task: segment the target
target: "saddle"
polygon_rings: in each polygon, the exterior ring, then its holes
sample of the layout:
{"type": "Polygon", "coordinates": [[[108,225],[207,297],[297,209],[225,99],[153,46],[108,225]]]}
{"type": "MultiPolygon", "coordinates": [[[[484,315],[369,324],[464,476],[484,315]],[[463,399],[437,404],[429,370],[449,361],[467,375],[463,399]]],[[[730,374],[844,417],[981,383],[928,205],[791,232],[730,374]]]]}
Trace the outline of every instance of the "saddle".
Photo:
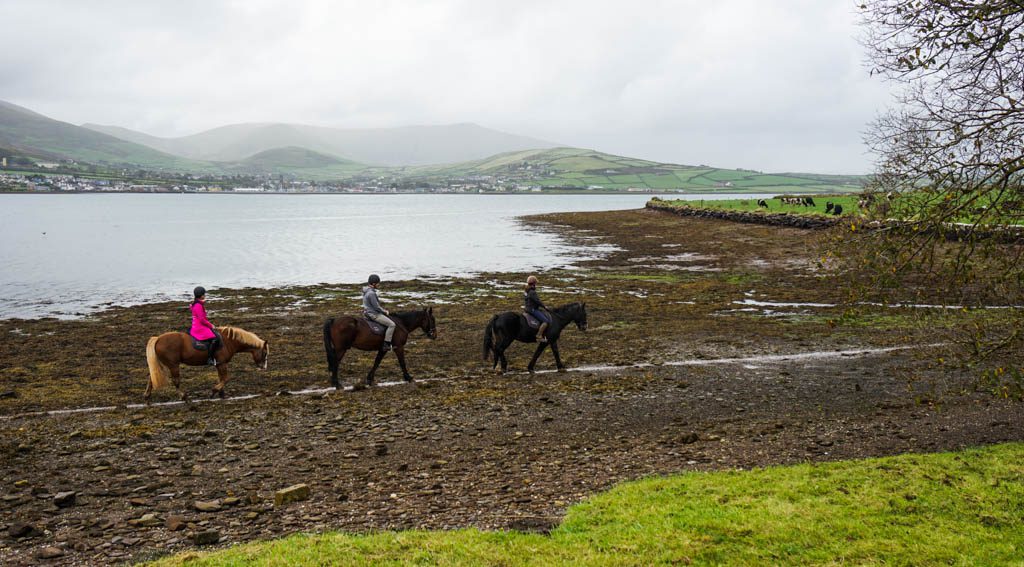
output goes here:
{"type": "Polygon", "coordinates": [[[523,313],[528,325],[533,329],[538,331],[542,322],[529,313],[524,311],[523,313]]]}
{"type": "Polygon", "coordinates": [[[208,350],[210,346],[215,339],[200,340],[190,335],[189,335],[192,340],[192,345],[194,349],[204,351],[208,350]]]}
{"type": "Polygon", "coordinates": [[[385,335],[386,327],[370,319],[364,315],[362,319],[368,326],[372,334],[381,336],[385,335]]]}

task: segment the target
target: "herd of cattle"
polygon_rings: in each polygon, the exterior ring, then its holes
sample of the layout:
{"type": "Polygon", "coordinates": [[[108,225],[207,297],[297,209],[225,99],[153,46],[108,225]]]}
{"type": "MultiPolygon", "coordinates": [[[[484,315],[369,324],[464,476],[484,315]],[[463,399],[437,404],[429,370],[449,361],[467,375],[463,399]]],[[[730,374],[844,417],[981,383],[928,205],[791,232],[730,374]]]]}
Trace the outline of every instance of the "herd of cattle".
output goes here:
{"type": "MultiPolygon", "coordinates": [[[[776,198],[784,205],[811,207],[817,206],[811,196],[780,196],[776,198]]],[[[861,196],[858,201],[858,207],[863,210],[875,205],[875,195],[869,193],[861,196]]],[[[827,201],[824,213],[838,216],[843,213],[843,205],[827,201]]],[[[888,209],[888,203],[892,201],[895,196],[891,191],[885,195],[885,200],[883,204],[888,209]]],[[[767,201],[764,199],[759,199],[757,204],[759,208],[769,208],[767,201]]]]}

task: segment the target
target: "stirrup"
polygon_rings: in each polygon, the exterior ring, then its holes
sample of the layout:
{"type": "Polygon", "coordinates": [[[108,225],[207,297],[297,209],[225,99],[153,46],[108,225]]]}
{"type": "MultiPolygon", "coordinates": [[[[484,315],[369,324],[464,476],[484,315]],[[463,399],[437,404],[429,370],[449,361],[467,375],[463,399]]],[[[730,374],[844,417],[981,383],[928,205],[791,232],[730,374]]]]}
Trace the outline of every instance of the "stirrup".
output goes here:
{"type": "Polygon", "coordinates": [[[390,342],[384,341],[380,349],[384,352],[388,352],[392,350],[392,345],[390,342]]]}

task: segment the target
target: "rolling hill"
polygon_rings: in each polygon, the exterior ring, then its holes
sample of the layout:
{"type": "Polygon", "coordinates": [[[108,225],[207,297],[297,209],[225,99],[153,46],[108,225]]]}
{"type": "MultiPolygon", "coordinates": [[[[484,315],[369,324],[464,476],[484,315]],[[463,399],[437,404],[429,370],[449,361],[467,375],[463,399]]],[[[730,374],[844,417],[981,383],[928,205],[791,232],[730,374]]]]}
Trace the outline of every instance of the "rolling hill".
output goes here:
{"type": "Polygon", "coordinates": [[[543,141],[507,134],[471,124],[377,129],[349,130],[285,124],[246,124],[226,126],[182,138],[159,138],[122,128],[90,125],[88,129],[56,120],[0,100],[0,147],[5,155],[33,157],[38,160],[74,160],[81,163],[198,174],[272,174],[313,181],[385,180],[390,183],[443,185],[456,179],[500,187],[527,186],[573,190],[637,190],[784,193],[852,192],[860,190],[864,177],[791,173],[765,174],[757,171],[671,164],[613,155],[588,149],[557,147],[543,141]],[[523,144],[543,145],[526,149],[523,144]],[[470,154],[473,159],[455,159],[470,154]],[[404,165],[365,165],[398,163],[404,165]]]}
{"type": "Polygon", "coordinates": [[[191,171],[211,171],[211,166],[164,153],[151,148],[50,118],[13,104],[0,101],[0,145],[24,155],[43,157],[50,159],[68,159],[95,164],[126,166],[138,166],[160,170],[191,171]]]}
{"type": "Polygon", "coordinates": [[[461,124],[368,129],[344,129],[280,123],[255,123],[230,125],[179,138],[162,138],[114,126],[87,124],[83,127],[164,152],[191,159],[214,161],[238,161],[267,150],[285,147],[301,147],[323,154],[380,166],[402,166],[460,162],[482,158],[504,152],[536,148],[549,148],[557,145],[542,140],[509,134],[472,124],[461,124]]]}
{"type": "Polygon", "coordinates": [[[297,177],[308,177],[318,179],[337,177],[346,177],[352,173],[365,171],[367,166],[352,161],[334,157],[303,148],[291,146],[263,151],[226,167],[242,172],[255,173],[285,174],[297,177]],[[312,172],[312,176],[303,175],[307,172],[312,172]]]}
{"type": "Polygon", "coordinates": [[[757,171],[671,164],[618,156],[587,149],[573,148],[554,148],[504,153],[484,159],[449,165],[427,166],[399,169],[407,178],[427,180],[437,178],[504,175],[521,177],[538,186],[566,188],[590,188],[610,190],[638,189],[738,192],[848,192],[860,190],[864,180],[864,176],[790,173],[766,174],[757,171]]]}

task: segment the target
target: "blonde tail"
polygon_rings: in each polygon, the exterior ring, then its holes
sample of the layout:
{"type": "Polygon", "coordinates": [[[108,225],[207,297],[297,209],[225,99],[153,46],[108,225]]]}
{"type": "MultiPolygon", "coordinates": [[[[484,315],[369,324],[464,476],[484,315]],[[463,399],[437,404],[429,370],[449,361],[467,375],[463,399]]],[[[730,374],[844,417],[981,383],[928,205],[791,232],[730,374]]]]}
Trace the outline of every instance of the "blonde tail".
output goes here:
{"type": "Polygon", "coordinates": [[[147,361],[150,373],[150,382],[153,389],[158,389],[167,385],[169,380],[169,375],[170,369],[164,364],[159,359],[156,352],[156,345],[158,337],[154,336],[149,339],[146,350],[147,361]]]}

